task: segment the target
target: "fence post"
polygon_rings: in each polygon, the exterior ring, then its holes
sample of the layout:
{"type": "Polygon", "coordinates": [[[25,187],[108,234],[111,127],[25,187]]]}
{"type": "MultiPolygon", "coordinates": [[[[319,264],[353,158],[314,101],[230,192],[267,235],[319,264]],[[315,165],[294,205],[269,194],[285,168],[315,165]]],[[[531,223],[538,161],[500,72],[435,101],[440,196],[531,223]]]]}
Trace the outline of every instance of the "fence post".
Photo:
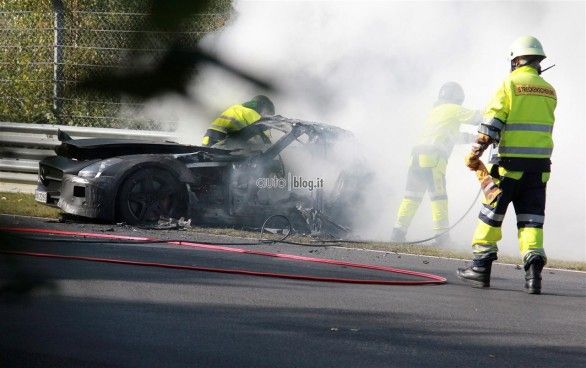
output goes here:
{"type": "Polygon", "coordinates": [[[62,124],[63,86],[64,73],[63,72],[64,67],[63,62],[64,27],[64,6],[62,0],[52,0],[54,19],[54,43],[53,72],[53,112],[57,120],[57,124],[62,124]]]}

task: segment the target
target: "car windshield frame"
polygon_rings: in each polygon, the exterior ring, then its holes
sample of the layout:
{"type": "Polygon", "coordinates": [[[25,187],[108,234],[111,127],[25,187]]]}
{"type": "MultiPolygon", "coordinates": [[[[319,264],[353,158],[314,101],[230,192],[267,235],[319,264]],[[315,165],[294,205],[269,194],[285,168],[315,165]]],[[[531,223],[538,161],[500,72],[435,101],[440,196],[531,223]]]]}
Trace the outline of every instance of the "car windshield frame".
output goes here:
{"type": "Polygon", "coordinates": [[[269,117],[265,117],[235,133],[231,134],[223,140],[212,146],[214,148],[239,152],[260,153],[271,151],[272,147],[280,143],[288,142],[281,150],[305,133],[309,138],[308,143],[317,139],[326,140],[353,137],[352,133],[344,129],[330,125],[286,118],[279,115],[269,117]],[[272,137],[271,131],[283,133],[279,138],[272,137]],[[295,139],[285,138],[293,134],[295,139]],[[256,141],[250,141],[257,137],[256,141]]]}

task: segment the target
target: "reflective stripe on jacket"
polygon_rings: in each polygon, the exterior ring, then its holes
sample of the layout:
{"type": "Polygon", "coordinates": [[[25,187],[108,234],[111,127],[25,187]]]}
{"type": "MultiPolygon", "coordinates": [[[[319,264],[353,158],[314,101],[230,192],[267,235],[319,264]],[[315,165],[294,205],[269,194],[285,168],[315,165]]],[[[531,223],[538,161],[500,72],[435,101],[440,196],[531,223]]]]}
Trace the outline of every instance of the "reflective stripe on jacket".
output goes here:
{"type": "Polygon", "coordinates": [[[467,109],[458,104],[438,102],[427,116],[423,130],[419,136],[418,143],[413,149],[413,153],[419,155],[419,164],[423,167],[434,167],[440,161],[447,161],[452,151],[454,146],[458,141],[461,134],[459,130],[461,124],[469,124],[479,120],[476,111],[467,109]]]}
{"type": "Polygon", "coordinates": [[[555,119],[554,112],[557,102],[555,89],[540,76],[535,68],[528,66],[523,66],[513,71],[505,80],[494,96],[485,114],[485,125],[489,125],[500,130],[500,139],[498,156],[505,158],[517,158],[550,159],[553,148],[552,132],[555,119]],[[496,127],[494,117],[505,124],[501,127],[496,127]]]}
{"type": "Polygon", "coordinates": [[[226,134],[234,133],[249,125],[250,125],[262,118],[260,114],[254,110],[238,104],[239,105],[234,105],[225,110],[222,114],[211,123],[210,129],[226,134]]]}

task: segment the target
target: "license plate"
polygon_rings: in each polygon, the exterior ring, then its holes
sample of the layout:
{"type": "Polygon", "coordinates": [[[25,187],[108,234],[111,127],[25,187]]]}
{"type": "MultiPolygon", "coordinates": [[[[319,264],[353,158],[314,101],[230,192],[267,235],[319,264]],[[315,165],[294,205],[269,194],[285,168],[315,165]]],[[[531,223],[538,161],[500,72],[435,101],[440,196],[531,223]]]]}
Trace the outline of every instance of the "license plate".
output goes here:
{"type": "Polygon", "coordinates": [[[35,200],[38,202],[44,203],[46,204],[48,200],[48,197],[47,192],[40,190],[36,190],[35,193],[35,200]]]}

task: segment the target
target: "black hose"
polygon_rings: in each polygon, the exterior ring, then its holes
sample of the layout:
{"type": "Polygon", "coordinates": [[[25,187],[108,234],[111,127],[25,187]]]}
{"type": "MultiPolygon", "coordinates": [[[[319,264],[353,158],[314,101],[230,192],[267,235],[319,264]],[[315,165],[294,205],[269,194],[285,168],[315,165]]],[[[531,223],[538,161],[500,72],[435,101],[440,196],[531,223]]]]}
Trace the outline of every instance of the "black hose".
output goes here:
{"type": "Polygon", "coordinates": [[[283,215],[272,215],[268,217],[267,217],[261,227],[260,237],[259,242],[272,242],[270,243],[278,242],[282,242],[290,236],[292,232],[292,226],[291,222],[287,216],[283,215]],[[263,235],[267,224],[272,218],[283,218],[288,224],[288,230],[286,234],[281,239],[277,240],[263,239],[263,235]]]}
{"type": "MultiPolygon", "coordinates": [[[[52,242],[79,243],[127,244],[157,244],[177,242],[192,242],[207,245],[223,246],[232,245],[242,245],[249,246],[281,243],[306,246],[315,246],[326,245],[334,243],[343,243],[360,244],[368,242],[367,240],[321,239],[316,240],[309,243],[304,243],[286,240],[293,232],[292,224],[288,217],[284,215],[271,215],[265,219],[261,227],[260,233],[260,237],[257,241],[251,242],[208,242],[196,240],[177,239],[165,240],[152,239],[138,240],[122,240],[100,239],[89,239],[85,238],[77,239],[64,239],[46,238],[42,241],[52,242]],[[275,240],[267,239],[263,239],[263,235],[268,222],[274,218],[283,218],[287,223],[287,233],[280,239],[275,240]]],[[[483,191],[479,190],[472,203],[462,216],[446,230],[440,233],[428,238],[420,240],[407,242],[397,242],[391,244],[404,245],[410,245],[428,242],[441,236],[447,233],[460,223],[465,218],[475,205],[482,192],[483,191]]],[[[40,237],[30,237],[2,232],[2,236],[31,240],[38,240],[40,237]]]]}
{"type": "Polygon", "coordinates": [[[461,222],[475,206],[479,197],[481,196],[482,190],[479,190],[475,198],[472,203],[462,216],[453,224],[447,229],[444,231],[429,238],[417,241],[405,242],[399,244],[405,244],[407,245],[423,243],[440,237],[446,234],[461,222]]]}
{"type": "MultiPolygon", "coordinates": [[[[478,199],[483,191],[479,190],[473,201],[469,207],[461,217],[454,223],[448,228],[444,231],[433,236],[425,239],[415,241],[403,242],[392,242],[392,244],[403,245],[410,245],[424,243],[433,240],[442,236],[446,234],[460,223],[462,222],[476,204],[478,199]]],[[[324,244],[333,243],[344,243],[359,244],[364,243],[369,241],[355,240],[345,240],[341,239],[327,240],[326,239],[322,240],[315,240],[316,245],[319,245],[319,243],[326,243],[324,244]]]]}
{"type": "MultiPolygon", "coordinates": [[[[479,189],[473,201],[469,207],[461,217],[454,223],[448,228],[444,231],[433,236],[425,239],[415,241],[405,242],[395,242],[391,244],[404,245],[410,245],[424,243],[433,240],[442,236],[446,234],[461,222],[468,214],[476,204],[483,190],[479,189]]],[[[347,243],[364,243],[367,241],[353,240],[344,240],[341,239],[337,240],[318,240],[317,243],[338,243],[342,242],[347,243]]],[[[489,152],[489,156],[492,156],[493,148],[492,145],[489,152]]]]}

